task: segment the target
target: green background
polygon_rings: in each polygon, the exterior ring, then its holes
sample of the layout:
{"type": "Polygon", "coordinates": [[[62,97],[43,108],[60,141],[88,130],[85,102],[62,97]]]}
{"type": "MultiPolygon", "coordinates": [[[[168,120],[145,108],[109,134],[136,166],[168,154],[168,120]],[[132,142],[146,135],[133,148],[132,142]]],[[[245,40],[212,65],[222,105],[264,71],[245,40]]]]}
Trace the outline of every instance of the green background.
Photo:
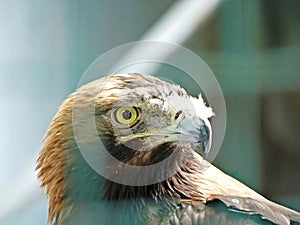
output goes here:
{"type": "MultiPolygon", "coordinates": [[[[46,201],[35,177],[34,166],[41,144],[41,139],[60,104],[75,89],[84,71],[98,56],[119,45],[139,40],[176,1],[142,1],[138,0],[116,1],[101,0],[81,1],[77,0],[69,1],[14,1],[0,1],[0,116],[0,162],[1,176],[0,196],[2,200],[0,204],[0,224],[33,224],[44,224],[46,220],[46,201]]],[[[218,8],[199,29],[182,44],[203,58],[216,75],[225,97],[227,109],[227,130],[221,150],[214,163],[228,173],[268,197],[290,207],[300,210],[300,64],[300,0],[228,0],[222,2],[218,8]]],[[[174,69],[166,69],[160,73],[177,73],[174,69]]],[[[194,95],[199,90],[186,89],[194,95]]]]}

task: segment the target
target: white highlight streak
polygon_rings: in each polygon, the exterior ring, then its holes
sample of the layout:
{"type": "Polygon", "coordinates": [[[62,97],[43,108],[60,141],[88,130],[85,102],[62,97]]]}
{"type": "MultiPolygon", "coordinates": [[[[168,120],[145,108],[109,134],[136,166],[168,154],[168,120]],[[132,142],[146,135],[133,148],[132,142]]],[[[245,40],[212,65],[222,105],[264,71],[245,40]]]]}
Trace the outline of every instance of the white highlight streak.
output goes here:
{"type": "MultiPolygon", "coordinates": [[[[205,21],[209,16],[223,0],[185,0],[183,1],[178,1],[174,4],[171,7],[162,17],[140,40],[165,42],[180,44],[187,40],[205,21]]],[[[159,59],[163,60],[173,53],[173,48],[168,51],[161,51],[161,49],[153,48],[149,48],[145,49],[145,45],[141,47],[137,46],[132,49],[123,57],[112,71],[112,73],[118,72],[119,73],[126,73],[134,71],[140,73],[151,74],[160,66],[156,64],[144,64],[146,63],[132,65],[119,71],[121,65],[127,65],[128,58],[129,59],[135,58],[137,62],[139,58],[145,58],[145,57],[159,59]],[[143,55],[143,57],[139,57],[139,55],[143,55]]]]}

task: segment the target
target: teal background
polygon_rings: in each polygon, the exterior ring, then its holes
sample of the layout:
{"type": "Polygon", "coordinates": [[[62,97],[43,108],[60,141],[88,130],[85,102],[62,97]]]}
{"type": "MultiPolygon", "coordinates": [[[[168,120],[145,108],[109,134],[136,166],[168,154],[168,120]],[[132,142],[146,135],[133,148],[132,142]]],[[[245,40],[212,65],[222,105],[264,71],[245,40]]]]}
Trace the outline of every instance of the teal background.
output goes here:
{"type": "MultiPolygon", "coordinates": [[[[37,156],[41,146],[41,140],[51,120],[63,100],[76,89],[79,80],[86,69],[98,56],[119,45],[137,40],[154,25],[175,1],[142,1],[138,0],[118,1],[103,0],[99,1],[53,1],[14,0],[0,2],[0,57],[0,178],[0,224],[46,224],[47,203],[44,194],[39,188],[34,169],[37,156]]],[[[222,148],[214,163],[228,173],[270,198],[300,211],[300,73],[300,0],[228,0],[222,2],[220,6],[197,31],[182,44],[202,57],[214,72],[224,93],[227,109],[227,129],[222,148]]],[[[174,69],[160,70],[165,74],[178,72],[178,81],[182,80],[179,72],[174,69]]],[[[187,89],[194,94],[199,90],[187,89]]]]}

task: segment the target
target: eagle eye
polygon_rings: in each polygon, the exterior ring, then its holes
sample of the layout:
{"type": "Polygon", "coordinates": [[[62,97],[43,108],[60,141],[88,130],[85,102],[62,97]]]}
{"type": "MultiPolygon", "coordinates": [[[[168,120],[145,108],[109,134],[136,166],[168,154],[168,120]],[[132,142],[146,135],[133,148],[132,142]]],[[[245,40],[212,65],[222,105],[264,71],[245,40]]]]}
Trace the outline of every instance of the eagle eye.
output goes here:
{"type": "Polygon", "coordinates": [[[119,123],[123,125],[131,125],[137,121],[139,117],[139,113],[140,113],[138,108],[136,107],[120,107],[115,110],[113,114],[114,116],[114,120],[119,123]]]}

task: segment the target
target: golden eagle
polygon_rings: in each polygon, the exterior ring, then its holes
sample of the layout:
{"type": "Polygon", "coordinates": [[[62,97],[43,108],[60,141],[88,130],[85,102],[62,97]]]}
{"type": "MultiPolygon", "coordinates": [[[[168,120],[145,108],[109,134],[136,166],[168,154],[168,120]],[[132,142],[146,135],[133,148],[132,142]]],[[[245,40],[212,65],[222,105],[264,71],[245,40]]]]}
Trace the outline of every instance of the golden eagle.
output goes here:
{"type": "Polygon", "coordinates": [[[43,146],[37,162],[38,178],[49,199],[48,222],[57,225],[89,224],[93,225],[104,224],[196,225],[209,224],[279,224],[286,225],[300,221],[300,213],[270,201],[235,179],[227,175],[204,159],[210,148],[212,138],[212,131],[209,119],[214,115],[212,109],[206,105],[201,96],[197,98],[189,96],[186,91],[179,86],[149,75],[135,74],[115,74],[93,81],[79,88],[64,101],[52,121],[43,141],[43,146]],[[105,150],[115,161],[109,161],[103,156],[99,162],[95,154],[94,163],[101,165],[109,175],[99,174],[83,155],[86,150],[80,148],[82,143],[93,146],[95,152],[105,150]],[[91,118],[96,132],[90,132],[89,118],[91,118]],[[76,135],[76,127],[81,129],[81,135],[76,135]],[[143,172],[143,168],[151,168],[147,173],[143,172]],[[95,144],[101,139],[102,147],[95,144]],[[75,119],[74,114],[75,110],[79,116],[75,119]],[[127,166],[135,169],[137,170],[128,170],[127,166]],[[92,106],[92,110],[86,110],[92,106]],[[202,151],[202,156],[198,153],[202,151]]]}

